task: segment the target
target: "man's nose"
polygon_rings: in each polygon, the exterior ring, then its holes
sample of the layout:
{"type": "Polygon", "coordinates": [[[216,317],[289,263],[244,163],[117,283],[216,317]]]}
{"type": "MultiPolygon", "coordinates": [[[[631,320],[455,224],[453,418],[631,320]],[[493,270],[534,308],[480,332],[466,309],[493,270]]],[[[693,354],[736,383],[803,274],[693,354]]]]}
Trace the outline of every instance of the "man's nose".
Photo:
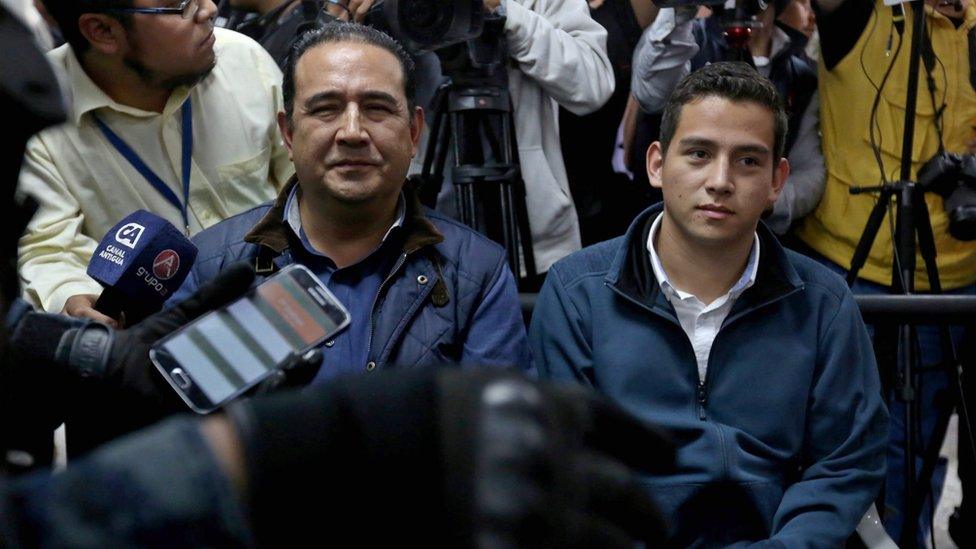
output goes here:
{"type": "Polygon", "coordinates": [[[368,141],[368,136],[363,127],[361,111],[355,103],[350,103],[345,110],[342,116],[341,124],[336,136],[337,141],[348,146],[360,146],[364,144],[368,141]]]}
{"type": "Polygon", "coordinates": [[[195,16],[196,21],[201,22],[205,22],[215,18],[218,8],[213,0],[198,0],[199,4],[198,10],[195,16]]]}
{"type": "Polygon", "coordinates": [[[706,184],[706,189],[708,192],[722,194],[730,194],[734,188],[731,159],[722,159],[713,163],[706,184]]]}

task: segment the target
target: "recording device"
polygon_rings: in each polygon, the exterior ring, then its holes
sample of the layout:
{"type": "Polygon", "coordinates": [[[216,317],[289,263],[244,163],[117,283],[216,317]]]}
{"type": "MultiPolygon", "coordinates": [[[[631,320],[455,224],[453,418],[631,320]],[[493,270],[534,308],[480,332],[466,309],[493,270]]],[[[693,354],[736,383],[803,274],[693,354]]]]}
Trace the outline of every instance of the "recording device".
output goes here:
{"type": "Polygon", "coordinates": [[[291,358],[302,355],[341,331],[350,323],[349,313],[344,307],[310,270],[300,265],[292,265],[280,271],[249,291],[245,296],[225,307],[211,312],[155,343],[150,350],[150,358],[164,377],[191,409],[201,414],[209,413],[245,392],[271,375],[291,358]]]}
{"type": "Polygon", "coordinates": [[[713,15],[720,23],[733,58],[728,60],[741,61],[751,63],[752,56],[748,51],[748,44],[753,29],[760,26],[759,17],[771,3],[766,0],[659,0],[654,3],[660,7],[668,7],[672,8],[706,6],[712,9],[713,15]]]}
{"type": "Polygon", "coordinates": [[[482,0],[380,0],[371,7],[366,16],[365,23],[392,36],[409,50],[415,52],[426,52],[440,49],[476,38],[482,33],[484,10],[482,0]]]}
{"type": "Polygon", "coordinates": [[[95,305],[95,309],[113,318],[117,318],[124,312],[127,324],[133,324],[161,309],[163,304],[181,285],[190,271],[198,252],[197,248],[184,234],[163,218],[144,210],[139,210],[126,217],[107,232],[94,252],[87,268],[87,274],[105,288],[95,305]]]}
{"type": "Polygon", "coordinates": [[[967,241],[976,240],[976,156],[969,154],[961,155],[953,153],[942,152],[926,162],[918,172],[918,183],[924,190],[934,192],[943,197],[945,210],[949,219],[949,233],[958,240],[967,241]]]}

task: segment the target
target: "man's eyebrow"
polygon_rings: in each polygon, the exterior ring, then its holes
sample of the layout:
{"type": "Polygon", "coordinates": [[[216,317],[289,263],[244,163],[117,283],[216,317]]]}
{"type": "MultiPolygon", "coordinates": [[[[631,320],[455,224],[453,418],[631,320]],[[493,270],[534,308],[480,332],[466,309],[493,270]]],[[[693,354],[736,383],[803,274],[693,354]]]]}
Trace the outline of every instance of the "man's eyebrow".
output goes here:
{"type": "Polygon", "coordinates": [[[374,91],[370,90],[372,91],[367,91],[362,94],[363,99],[376,100],[387,102],[394,104],[398,104],[399,102],[396,97],[386,92],[380,91],[374,91]]]}
{"type": "Polygon", "coordinates": [[[712,140],[706,138],[696,137],[687,137],[679,140],[679,145],[686,147],[694,146],[709,147],[716,147],[716,142],[712,140]]]}
{"type": "MultiPolygon", "coordinates": [[[[306,108],[319,102],[334,100],[339,100],[343,99],[344,95],[337,91],[325,91],[314,94],[303,102],[306,108]]],[[[398,100],[392,95],[383,91],[376,91],[372,90],[361,93],[361,100],[377,100],[393,104],[399,104],[398,100]]]]}
{"type": "Polygon", "coordinates": [[[766,155],[770,154],[770,149],[763,145],[742,145],[734,148],[734,151],[738,153],[749,153],[762,155],[766,155]]]}
{"type": "MultiPolygon", "coordinates": [[[[713,148],[718,146],[716,141],[702,137],[687,137],[679,140],[679,145],[685,147],[691,147],[695,146],[713,148]]],[[[749,153],[765,155],[770,153],[770,149],[764,145],[758,144],[746,144],[733,147],[733,150],[737,153],[749,153]]]]}

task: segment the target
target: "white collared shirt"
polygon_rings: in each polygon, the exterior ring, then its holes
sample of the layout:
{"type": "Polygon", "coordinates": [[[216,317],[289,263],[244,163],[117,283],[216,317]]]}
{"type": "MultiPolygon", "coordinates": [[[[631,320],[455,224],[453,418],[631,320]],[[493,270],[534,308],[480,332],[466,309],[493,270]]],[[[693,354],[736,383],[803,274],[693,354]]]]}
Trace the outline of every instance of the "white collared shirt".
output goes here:
{"type": "Polygon", "coordinates": [[[743,292],[754,284],[758,268],[760,248],[758,234],[754,233],[754,242],[746,266],[738,280],[729,291],[709,304],[705,304],[695,296],[674,287],[671,283],[656,251],[654,241],[659,230],[663,213],[653,222],[646,246],[649,253],[654,274],[664,295],[673,306],[680,324],[692,345],[695,354],[700,384],[704,382],[708,365],[708,360],[713,343],[722,325],[730,312],[735,301],[743,292]]]}

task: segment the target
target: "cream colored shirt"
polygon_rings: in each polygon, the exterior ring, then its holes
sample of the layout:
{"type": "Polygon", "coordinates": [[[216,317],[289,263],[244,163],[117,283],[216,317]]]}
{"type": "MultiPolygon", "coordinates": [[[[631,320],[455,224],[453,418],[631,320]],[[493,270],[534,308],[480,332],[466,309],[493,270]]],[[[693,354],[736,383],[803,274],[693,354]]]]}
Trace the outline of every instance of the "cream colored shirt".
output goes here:
{"type": "Polygon", "coordinates": [[[28,144],[18,189],[35,197],[41,206],[20,242],[18,264],[27,299],[46,311],[59,312],[68,297],[78,294],[100,294],[100,286],[85,274],[86,266],[98,242],[114,224],[138,209],[147,209],[183,229],[182,211],[163,197],[108,141],[93,121],[92,111],[136,152],[143,161],[182,199],[182,136],[181,107],[188,96],[193,104],[193,144],[188,211],[189,231],[192,235],[224,219],[274,198],[294,171],[276,125],[276,114],[282,110],[281,73],[269,55],[253,40],[230,30],[215,28],[216,66],[211,74],[192,88],[181,87],[173,91],[162,113],[149,112],[116,103],[89,78],[67,44],[47,54],[52,63],[66,75],[71,91],[69,122],[36,135],[28,144]]]}

